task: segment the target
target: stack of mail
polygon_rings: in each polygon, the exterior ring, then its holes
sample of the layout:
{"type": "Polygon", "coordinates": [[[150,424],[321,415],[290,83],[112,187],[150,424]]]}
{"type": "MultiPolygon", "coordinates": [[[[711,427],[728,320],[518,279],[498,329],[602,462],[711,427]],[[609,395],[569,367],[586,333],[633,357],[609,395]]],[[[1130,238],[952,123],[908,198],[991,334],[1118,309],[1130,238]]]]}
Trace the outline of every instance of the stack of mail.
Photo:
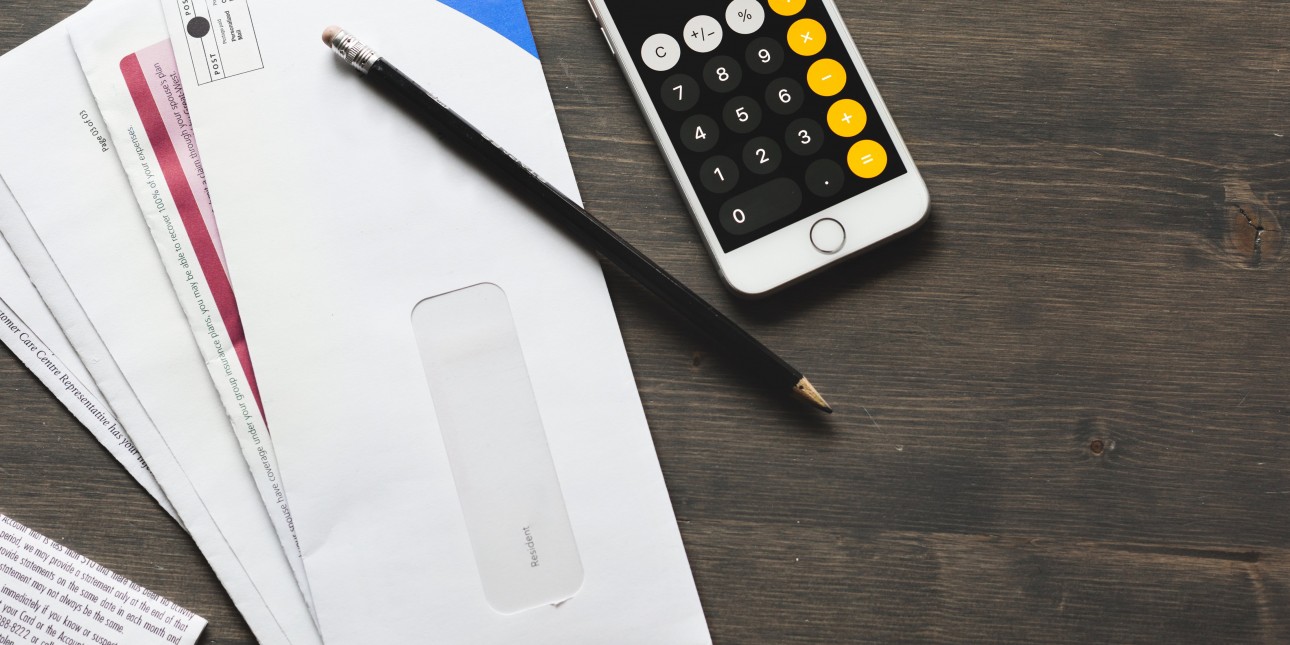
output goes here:
{"type": "Polygon", "coordinates": [[[314,0],[97,0],[63,23],[0,58],[0,235],[0,338],[41,378],[193,538],[262,643],[709,643],[708,632],[599,265],[539,215],[376,93],[317,41],[323,28],[335,22],[362,34],[458,112],[567,194],[578,194],[521,0],[314,0]]]}

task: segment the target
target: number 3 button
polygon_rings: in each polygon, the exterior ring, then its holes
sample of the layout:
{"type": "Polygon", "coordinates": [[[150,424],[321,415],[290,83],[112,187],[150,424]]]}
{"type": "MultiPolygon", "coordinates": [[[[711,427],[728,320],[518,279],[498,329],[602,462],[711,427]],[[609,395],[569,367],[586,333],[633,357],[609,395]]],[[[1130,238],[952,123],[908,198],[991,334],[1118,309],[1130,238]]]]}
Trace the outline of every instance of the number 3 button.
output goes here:
{"type": "Polygon", "coordinates": [[[703,115],[695,115],[686,120],[683,124],[680,134],[683,145],[690,151],[701,153],[710,151],[717,145],[719,138],[719,130],[717,122],[710,117],[703,115]]]}

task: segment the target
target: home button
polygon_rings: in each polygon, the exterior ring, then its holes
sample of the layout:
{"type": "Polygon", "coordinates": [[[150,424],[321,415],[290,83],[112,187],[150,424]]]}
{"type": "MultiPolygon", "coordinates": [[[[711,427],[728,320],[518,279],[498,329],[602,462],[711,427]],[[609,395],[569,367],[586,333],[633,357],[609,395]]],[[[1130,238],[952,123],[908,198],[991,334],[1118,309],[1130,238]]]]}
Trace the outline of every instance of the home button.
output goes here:
{"type": "Polygon", "coordinates": [[[825,218],[819,221],[812,227],[810,236],[812,244],[821,252],[827,254],[834,254],[843,249],[846,237],[845,229],[837,220],[825,218]]]}

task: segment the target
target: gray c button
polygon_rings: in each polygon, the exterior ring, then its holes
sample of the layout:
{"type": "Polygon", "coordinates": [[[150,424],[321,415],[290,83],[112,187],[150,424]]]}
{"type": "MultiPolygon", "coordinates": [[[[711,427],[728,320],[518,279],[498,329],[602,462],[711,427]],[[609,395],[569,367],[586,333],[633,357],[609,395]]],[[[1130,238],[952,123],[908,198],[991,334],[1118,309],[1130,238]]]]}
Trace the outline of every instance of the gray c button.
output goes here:
{"type": "Polygon", "coordinates": [[[826,254],[835,254],[843,248],[846,238],[845,230],[841,223],[833,219],[825,218],[816,223],[812,228],[810,234],[811,241],[817,250],[826,254]]]}

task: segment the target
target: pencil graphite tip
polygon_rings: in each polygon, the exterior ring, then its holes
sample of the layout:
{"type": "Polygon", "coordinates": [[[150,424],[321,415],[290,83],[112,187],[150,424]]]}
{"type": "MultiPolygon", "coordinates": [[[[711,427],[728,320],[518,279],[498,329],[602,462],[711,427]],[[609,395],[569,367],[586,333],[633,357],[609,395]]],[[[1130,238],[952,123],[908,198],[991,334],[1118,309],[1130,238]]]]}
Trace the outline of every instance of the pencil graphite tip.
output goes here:
{"type": "Polygon", "coordinates": [[[803,400],[814,407],[829,414],[833,414],[833,409],[811,383],[807,378],[803,377],[794,388],[794,395],[803,400]]]}
{"type": "Polygon", "coordinates": [[[330,47],[333,43],[335,39],[343,30],[339,27],[333,24],[325,29],[322,35],[322,39],[325,44],[330,47]]]}

